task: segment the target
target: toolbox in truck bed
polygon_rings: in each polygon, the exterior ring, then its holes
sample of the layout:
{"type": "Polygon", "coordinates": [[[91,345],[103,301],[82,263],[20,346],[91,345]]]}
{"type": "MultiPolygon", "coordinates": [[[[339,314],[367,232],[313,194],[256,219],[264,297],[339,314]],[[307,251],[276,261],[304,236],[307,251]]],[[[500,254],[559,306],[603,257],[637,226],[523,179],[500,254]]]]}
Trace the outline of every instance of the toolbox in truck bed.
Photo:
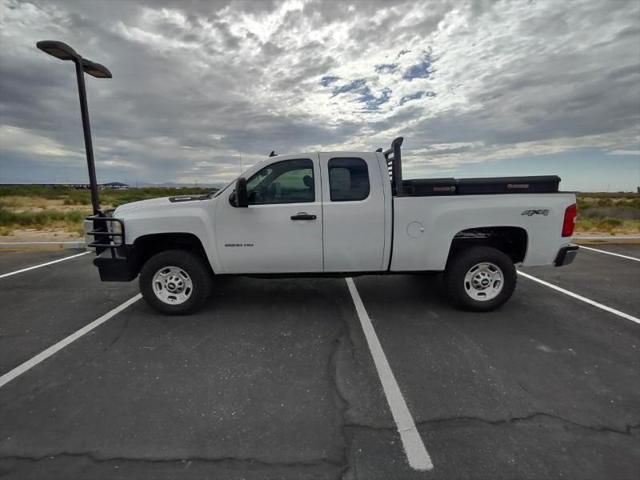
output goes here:
{"type": "Polygon", "coordinates": [[[559,189],[560,177],[556,176],[524,176],[520,177],[466,178],[463,179],[447,178],[423,179],[407,179],[402,181],[402,196],[424,196],[457,195],[498,194],[521,193],[557,193],[559,189]]]}
{"type": "Polygon", "coordinates": [[[402,184],[404,193],[409,196],[451,195],[456,194],[457,182],[455,178],[435,178],[433,179],[415,179],[403,180],[402,184]]]}
{"type": "Polygon", "coordinates": [[[524,176],[520,177],[504,177],[482,178],[473,178],[461,179],[457,181],[457,191],[459,195],[480,194],[523,193],[557,193],[559,188],[560,177],[556,176],[524,176]]]}

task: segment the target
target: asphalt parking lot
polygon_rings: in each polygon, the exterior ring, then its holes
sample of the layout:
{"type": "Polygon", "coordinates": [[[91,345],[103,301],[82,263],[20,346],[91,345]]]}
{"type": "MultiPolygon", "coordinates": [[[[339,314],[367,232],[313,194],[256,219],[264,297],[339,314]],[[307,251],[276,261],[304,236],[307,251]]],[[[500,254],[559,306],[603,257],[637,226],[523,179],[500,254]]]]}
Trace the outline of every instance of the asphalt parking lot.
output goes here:
{"type": "MultiPolygon", "coordinates": [[[[640,466],[640,323],[640,261],[582,249],[574,264],[563,268],[530,268],[523,272],[598,304],[589,303],[521,275],[515,296],[499,311],[483,314],[454,311],[445,300],[436,275],[375,276],[354,278],[355,285],[433,468],[425,472],[412,469],[352,296],[344,279],[263,280],[244,278],[220,279],[205,310],[190,317],[162,317],[138,300],[38,363],[34,357],[138,294],[137,284],[100,283],[89,254],[12,275],[5,274],[72,255],[77,252],[0,252],[0,375],[5,376],[27,362],[28,367],[0,386],[0,477],[14,479],[99,478],[326,479],[508,479],[519,478],[636,479],[640,466]]],[[[596,248],[640,259],[640,245],[597,246],[596,248]]]]}

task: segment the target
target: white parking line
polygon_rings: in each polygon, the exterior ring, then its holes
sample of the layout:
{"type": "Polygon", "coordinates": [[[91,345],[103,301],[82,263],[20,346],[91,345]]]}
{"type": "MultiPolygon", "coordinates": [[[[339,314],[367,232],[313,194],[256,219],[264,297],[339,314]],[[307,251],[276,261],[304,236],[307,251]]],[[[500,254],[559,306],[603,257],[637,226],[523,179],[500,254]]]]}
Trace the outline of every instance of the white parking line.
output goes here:
{"type": "Polygon", "coordinates": [[[432,469],[433,465],[430,457],[421,438],[398,385],[367,312],[357,290],[352,278],[347,278],[346,281],[366,339],[390,409],[400,435],[408,462],[413,469],[423,471],[432,469]]]}
{"type": "Polygon", "coordinates": [[[630,321],[640,324],[640,319],[631,315],[612,308],[590,299],[545,281],[526,273],[517,270],[518,274],[524,277],[540,284],[546,286],[578,300],[596,307],[630,321]]]}
{"type": "Polygon", "coordinates": [[[3,274],[0,274],[0,279],[4,278],[35,269],[43,267],[61,262],[82,256],[92,252],[90,251],[86,251],[77,254],[66,257],[41,264],[25,268],[15,271],[3,274]]]}
{"type": "Polygon", "coordinates": [[[578,245],[580,249],[582,249],[592,251],[622,258],[634,261],[640,262],[640,258],[624,255],[608,251],[580,245],[578,245]]]}
{"type": "Polygon", "coordinates": [[[133,297],[102,316],[63,339],[0,377],[0,388],[37,365],[47,359],[73,342],[84,335],[110,319],[137,301],[141,298],[141,294],[138,294],[133,297]]]}

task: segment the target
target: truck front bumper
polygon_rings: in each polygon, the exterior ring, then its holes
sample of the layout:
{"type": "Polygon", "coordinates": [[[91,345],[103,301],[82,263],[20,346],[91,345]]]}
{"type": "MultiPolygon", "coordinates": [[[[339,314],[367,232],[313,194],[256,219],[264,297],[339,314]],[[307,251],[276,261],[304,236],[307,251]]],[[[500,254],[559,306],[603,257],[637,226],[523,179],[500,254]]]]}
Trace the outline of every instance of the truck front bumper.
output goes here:
{"type": "Polygon", "coordinates": [[[135,279],[139,272],[139,265],[133,247],[128,245],[123,245],[116,249],[103,251],[92,261],[98,269],[101,281],[127,282],[135,279]]]}
{"type": "Polygon", "coordinates": [[[572,263],[576,256],[579,247],[574,245],[570,246],[562,247],[559,251],[553,264],[557,267],[567,265],[572,263]]]}

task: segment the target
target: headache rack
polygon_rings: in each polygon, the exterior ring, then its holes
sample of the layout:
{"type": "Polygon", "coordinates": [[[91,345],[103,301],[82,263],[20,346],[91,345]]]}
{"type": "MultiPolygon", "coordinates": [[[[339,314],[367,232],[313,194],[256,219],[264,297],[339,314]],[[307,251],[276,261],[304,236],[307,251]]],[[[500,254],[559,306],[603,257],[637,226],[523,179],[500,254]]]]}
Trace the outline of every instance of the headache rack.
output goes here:
{"type": "Polygon", "coordinates": [[[392,141],[391,148],[385,151],[378,149],[385,157],[387,164],[389,176],[391,181],[392,193],[395,195],[402,195],[403,191],[402,169],[401,158],[401,148],[403,141],[403,137],[397,137],[392,141]]]}

